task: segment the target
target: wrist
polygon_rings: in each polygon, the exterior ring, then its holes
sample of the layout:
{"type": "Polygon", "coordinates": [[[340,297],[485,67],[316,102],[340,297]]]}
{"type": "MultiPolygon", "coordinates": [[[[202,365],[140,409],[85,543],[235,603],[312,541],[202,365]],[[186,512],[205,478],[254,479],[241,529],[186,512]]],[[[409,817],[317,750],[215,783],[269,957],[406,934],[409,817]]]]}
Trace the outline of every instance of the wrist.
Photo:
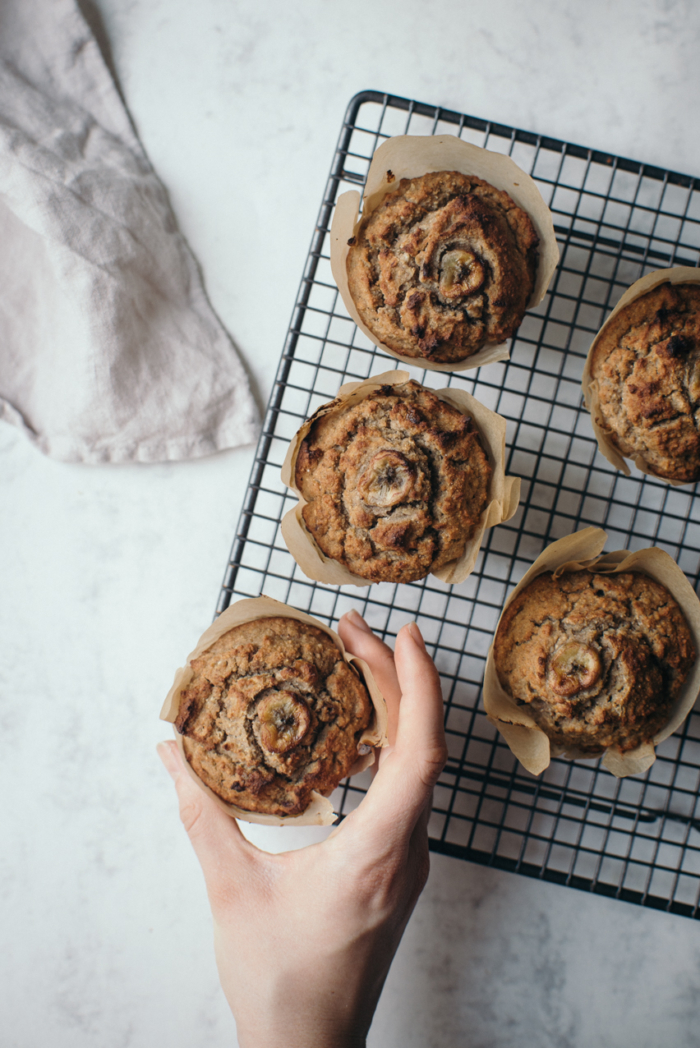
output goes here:
{"type": "Polygon", "coordinates": [[[343,994],[324,987],[316,992],[300,992],[298,987],[286,986],[283,993],[278,985],[276,993],[248,994],[243,1005],[240,994],[235,1002],[229,999],[237,1026],[239,1048],[365,1048],[367,1034],[372,1020],[374,1008],[364,1007],[347,988],[343,994]]]}
{"type": "Polygon", "coordinates": [[[366,1048],[366,1030],[342,1030],[336,1025],[323,1023],[309,1017],[302,1022],[287,1023],[283,1022],[254,1021],[243,1024],[237,1021],[237,1032],[239,1048],[366,1048]]]}
{"type": "Polygon", "coordinates": [[[297,954],[293,966],[281,963],[272,968],[256,961],[255,950],[249,949],[251,964],[246,973],[230,971],[225,958],[217,951],[221,981],[236,1022],[240,1048],[364,1048],[385,975],[366,971],[369,966],[364,957],[355,958],[355,964],[338,963],[338,958],[318,952],[310,962],[297,954]],[[254,971],[259,973],[257,978],[251,978],[254,971]]]}

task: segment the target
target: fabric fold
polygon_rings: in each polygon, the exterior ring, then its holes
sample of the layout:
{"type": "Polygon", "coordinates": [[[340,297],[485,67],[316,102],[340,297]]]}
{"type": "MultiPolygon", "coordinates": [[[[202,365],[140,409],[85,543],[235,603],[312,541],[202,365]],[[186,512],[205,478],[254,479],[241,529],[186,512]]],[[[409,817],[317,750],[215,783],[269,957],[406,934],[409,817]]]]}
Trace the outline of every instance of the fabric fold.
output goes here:
{"type": "Polygon", "coordinates": [[[165,190],[144,153],[93,34],[73,0],[8,0],[0,9],[0,401],[0,417],[20,428],[43,453],[64,461],[93,463],[185,459],[252,442],[256,438],[258,414],[242,361],[208,301],[197,262],[178,228],[165,190]]]}

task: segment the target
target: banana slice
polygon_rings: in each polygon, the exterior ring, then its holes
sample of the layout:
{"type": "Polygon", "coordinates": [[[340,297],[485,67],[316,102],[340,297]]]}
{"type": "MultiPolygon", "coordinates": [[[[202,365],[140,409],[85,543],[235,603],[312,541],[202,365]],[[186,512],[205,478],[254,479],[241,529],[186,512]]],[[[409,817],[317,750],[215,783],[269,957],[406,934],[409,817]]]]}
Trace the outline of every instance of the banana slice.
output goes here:
{"type": "Polygon", "coordinates": [[[576,641],[570,641],[559,647],[551,656],[548,678],[549,687],[558,695],[569,697],[589,688],[597,681],[601,673],[601,663],[597,650],[576,641]]]}
{"type": "Polygon", "coordinates": [[[375,454],[365,469],[357,484],[358,493],[365,504],[371,506],[390,507],[410,499],[413,491],[416,477],[415,466],[401,453],[395,450],[385,449],[375,454]]]}
{"type": "Polygon", "coordinates": [[[486,274],[483,265],[472,252],[458,249],[445,252],[440,262],[439,286],[441,297],[446,300],[456,299],[471,295],[480,289],[484,283],[486,274]]]}
{"type": "Polygon", "coordinates": [[[309,709],[299,696],[291,692],[271,689],[258,703],[256,713],[259,724],[258,738],[261,746],[272,754],[281,754],[286,753],[298,745],[310,727],[311,717],[309,709]]]}
{"type": "Polygon", "coordinates": [[[694,408],[700,400],[700,359],[696,356],[689,361],[687,376],[688,394],[694,408]]]}

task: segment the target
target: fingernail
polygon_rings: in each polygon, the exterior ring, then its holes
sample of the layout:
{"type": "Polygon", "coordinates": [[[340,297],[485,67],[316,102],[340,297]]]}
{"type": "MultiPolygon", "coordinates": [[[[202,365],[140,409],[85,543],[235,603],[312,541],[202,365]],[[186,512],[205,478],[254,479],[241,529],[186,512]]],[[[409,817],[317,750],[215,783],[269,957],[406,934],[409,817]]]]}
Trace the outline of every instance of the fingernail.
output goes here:
{"type": "Polygon", "coordinates": [[[156,747],[158,755],[171,778],[175,780],[180,773],[180,769],[178,760],[172,744],[168,742],[159,742],[156,747]]]}
{"type": "Polygon", "coordinates": [[[350,621],[353,626],[367,633],[372,633],[371,629],[361,615],[353,608],[345,614],[345,618],[350,621]]]}
{"type": "Polygon", "coordinates": [[[424,651],[426,650],[423,637],[417,623],[413,622],[407,625],[407,631],[410,635],[413,641],[424,651]]]}

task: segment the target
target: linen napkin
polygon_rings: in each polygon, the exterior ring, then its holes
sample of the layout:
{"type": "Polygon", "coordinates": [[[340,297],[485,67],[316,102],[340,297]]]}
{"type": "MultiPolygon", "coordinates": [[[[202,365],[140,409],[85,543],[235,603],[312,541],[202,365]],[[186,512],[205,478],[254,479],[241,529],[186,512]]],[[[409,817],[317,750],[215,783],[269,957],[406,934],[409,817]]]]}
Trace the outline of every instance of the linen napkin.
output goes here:
{"type": "Polygon", "coordinates": [[[92,463],[186,459],[254,441],[259,417],[243,365],[207,299],[198,266],[177,226],[165,191],[144,153],[99,47],[75,0],[4,0],[0,5],[0,417],[20,428],[43,453],[64,461],[92,463]]]}

